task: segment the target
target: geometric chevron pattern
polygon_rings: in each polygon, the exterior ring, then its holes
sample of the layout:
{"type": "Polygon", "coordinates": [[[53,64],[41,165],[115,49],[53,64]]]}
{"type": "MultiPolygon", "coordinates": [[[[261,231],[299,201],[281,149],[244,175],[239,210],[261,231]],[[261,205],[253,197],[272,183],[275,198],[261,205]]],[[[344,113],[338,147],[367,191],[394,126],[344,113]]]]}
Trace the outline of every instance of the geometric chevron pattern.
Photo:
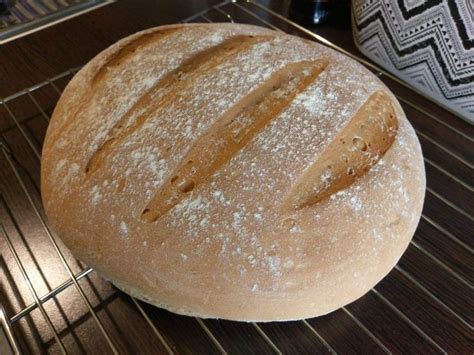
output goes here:
{"type": "Polygon", "coordinates": [[[359,50],[378,64],[420,90],[442,105],[447,107],[474,124],[474,0],[353,0],[352,5],[352,23],[355,42],[359,50]]]}

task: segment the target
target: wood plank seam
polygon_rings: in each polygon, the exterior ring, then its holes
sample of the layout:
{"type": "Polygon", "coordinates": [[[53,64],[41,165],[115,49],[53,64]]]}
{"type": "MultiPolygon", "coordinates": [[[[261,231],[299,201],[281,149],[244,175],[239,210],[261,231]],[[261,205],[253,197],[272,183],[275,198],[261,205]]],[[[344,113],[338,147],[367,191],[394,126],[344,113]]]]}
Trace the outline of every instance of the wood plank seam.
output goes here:
{"type": "Polygon", "coordinates": [[[424,286],[417,280],[408,272],[398,265],[394,267],[406,278],[412,283],[422,290],[426,294],[434,301],[438,304],[457,319],[465,326],[472,330],[474,329],[468,322],[453,310],[424,286]]]}
{"type": "Polygon", "coordinates": [[[225,355],[228,353],[227,352],[222,345],[210,330],[205,324],[202,319],[198,318],[199,317],[194,317],[194,318],[196,321],[204,331],[220,352],[221,354],[225,355]]]}
{"type": "Polygon", "coordinates": [[[439,194],[429,187],[427,185],[426,190],[433,195],[438,199],[442,201],[446,204],[471,221],[474,221],[474,217],[462,208],[456,205],[452,202],[439,194]]]}
{"type": "Polygon", "coordinates": [[[301,321],[305,326],[309,328],[312,333],[321,341],[328,351],[329,352],[334,355],[337,354],[337,353],[323,337],[310,325],[306,319],[305,319],[301,321]]]}
{"type": "Polygon", "coordinates": [[[426,255],[436,263],[451,274],[454,277],[467,286],[471,288],[473,287],[473,286],[470,282],[466,280],[455,271],[443,262],[433,255],[423,247],[413,240],[412,240],[411,244],[416,248],[426,255]]]}
{"type": "Polygon", "coordinates": [[[456,176],[445,170],[441,167],[429,159],[425,157],[424,159],[426,163],[430,165],[442,173],[461,185],[472,192],[474,192],[474,187],[456,177],[456,176]]]}
{"type": "Polygon", "coordinates": [[[359,327],[387,354],[392,354],[392,352],[385,346],[381,340],[377,338],[375,334],[368,329],[362,322],[345,307],[342,307],[342,309],[359,327]]]}
{"type": "Polygon", "coordinates": [[[462,241],[460,240],[450,232],[440,225],[434,221],[429,217],[428,217],[423,214],[420,217],[424,219],[429,223],[436,229],[465,249],[472,254],[474,250],[468,245],[462,241]]]}
{"type": "Polygon", "coordinates": [[[268,345],[278,354],[283,354],[282,352],[274,343],[270,338],[257,323],[253,322],[252,323],[252,324],[256,329],[260,335],[264,338],[268,345]]]}
{"type": "Polygon", "coordinates": [[[474,138],[468,135],[456,128],[451,126],[445,122],[439,119],[435,116],[422,108],[419,106],[402,97],[398,96],[397,97],[398,99],[404,103],[410,106],[421,113],[422,113],[432,119],[441,124],[447,128],[450,129],[459,135],[465,138],[471,142],[474,142],[474,138]]]}
{"type": "Polygon", "coordinates": [[[448,353],[437,343],[412,321],[402,312],[396,307],[387,299],[382,295],[374,288],[371,291],[377,296],[388,306],[413,329],[426,340],[434,346],[444,354],[448,353]]]}
{"type": "Polygon", "coordinates": [[[174,354],[174,352],[164,337],[159,331],[154,324],[136,298],[130,296],[131,299],[139,311],[139,312],[143,317],[148,325],[150,326],[154,333],[160,341],[165,348],[169,355],[170,354],[174,354]]]}
{"type": "Polygon", "coordinates": [[[442,150],[461,163],[472,169],[474,168],[474,165],[470,163],[466,160],[463,158],[458,156],[456,153],[452,152],[447,148],[446,148],[425,134],[415,129],[416,133],[420,136],[427,140],[434,145],[438,147],[442,150]]]}

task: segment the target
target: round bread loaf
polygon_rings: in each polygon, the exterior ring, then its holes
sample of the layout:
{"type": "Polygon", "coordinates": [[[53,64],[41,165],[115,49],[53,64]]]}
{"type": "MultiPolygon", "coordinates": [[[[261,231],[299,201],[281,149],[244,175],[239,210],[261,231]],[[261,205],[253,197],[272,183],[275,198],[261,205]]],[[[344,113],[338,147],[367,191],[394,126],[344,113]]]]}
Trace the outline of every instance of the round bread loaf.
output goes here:
{"type": "Polygon", "coordinates": [[[350,58],[307,40],[253,26],[230,24],[192,24],[157,27],[125,38],[98,55],[71,80],[54,111],[44,144],[42,170],[42,194],[46,213],[54,229],[75,255],[124,291],[147,302],[181,314],[249,321],[293,320],[326,314],[363,296],[392,269],[408,245],[418,223],[424,198],[425,176],[421,150],[415,134],[393,94],[371,73],[350,58]]]}

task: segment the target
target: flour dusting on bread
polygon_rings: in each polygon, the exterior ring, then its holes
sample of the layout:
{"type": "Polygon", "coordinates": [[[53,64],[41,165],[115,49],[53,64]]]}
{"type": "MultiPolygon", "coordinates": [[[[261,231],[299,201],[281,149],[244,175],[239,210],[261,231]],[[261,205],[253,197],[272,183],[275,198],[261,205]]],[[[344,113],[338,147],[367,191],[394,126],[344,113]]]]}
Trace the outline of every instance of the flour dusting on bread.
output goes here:
{"type": "Polygon", "coordinates": [[[396,99],[374,75],[353,60],[313,42],[253,26],[230,24],[167,25],[130,36],[98,55],[73,78],[60,99],[47,133],[42,166],[42,191],[47,216],[67,246],[81,259],[131,294],[178,313],[241,320],[287,320],[325,314],[360,297],[389,272],[408,245],[421,213],[425,182],[420,146],[396,99]]]}

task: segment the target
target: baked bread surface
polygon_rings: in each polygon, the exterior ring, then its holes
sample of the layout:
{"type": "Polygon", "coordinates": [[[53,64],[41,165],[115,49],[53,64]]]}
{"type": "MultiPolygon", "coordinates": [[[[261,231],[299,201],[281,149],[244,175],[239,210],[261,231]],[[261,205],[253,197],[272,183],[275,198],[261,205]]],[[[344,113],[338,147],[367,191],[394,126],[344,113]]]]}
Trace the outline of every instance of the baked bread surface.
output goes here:
{"type": "Polygon", "coordinates": [[[41,189],[46,214],[55,230],[73,254],[130,295],[180,314],[248,321],[292,320],[326,314],[363,296],[392,269],[409,244],[420,217],[424,197],[425,175],[421,150],[415,134],[393,94],[368,70],[346,56],[313,42],[254,26],[231,24],[192,24],[157,27],[127,37],[96,56],[69,82],[53,114],[43,148],[41,189]]]}

